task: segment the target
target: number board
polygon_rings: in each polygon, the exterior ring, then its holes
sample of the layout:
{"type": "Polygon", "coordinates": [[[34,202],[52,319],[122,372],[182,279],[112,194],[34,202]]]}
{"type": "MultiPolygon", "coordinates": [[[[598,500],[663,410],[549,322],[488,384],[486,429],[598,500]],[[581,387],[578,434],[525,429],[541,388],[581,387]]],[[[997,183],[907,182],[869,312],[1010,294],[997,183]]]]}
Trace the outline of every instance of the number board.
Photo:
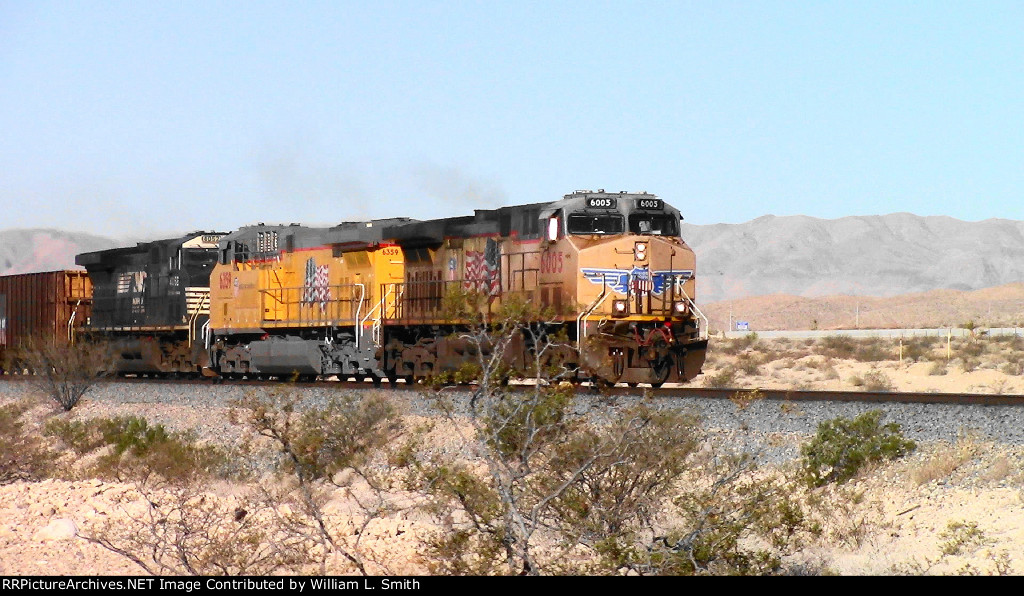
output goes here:
{"type": "Polygon", "coordinates": [[[613,198],[589,197],[586,200],[586,206],[589,208],[600,208],[615,209],[617,206],[617,199],[613,198]]]}
{"type": "Polygon", "coordinates": [[[659,199],[649,199],[645,198],[636,200],[636,209],[653,210],[663,210],[664,206],[663,200],[659,199]]]}

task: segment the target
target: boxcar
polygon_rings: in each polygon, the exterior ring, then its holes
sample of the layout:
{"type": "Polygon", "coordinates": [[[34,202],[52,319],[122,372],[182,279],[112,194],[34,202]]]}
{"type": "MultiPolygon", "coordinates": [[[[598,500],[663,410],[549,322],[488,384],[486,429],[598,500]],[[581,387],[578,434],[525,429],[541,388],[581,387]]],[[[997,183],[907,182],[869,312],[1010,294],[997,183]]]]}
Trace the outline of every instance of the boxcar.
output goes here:
{"type": "Polygon", "coordinates": [[[33,336],[68,341],[85,323],[91,315],[92,295],[92,285],[85,270],[61,270],[57,271],[0,276],[0,372],[6,372],[12,350],[33,336]]]}

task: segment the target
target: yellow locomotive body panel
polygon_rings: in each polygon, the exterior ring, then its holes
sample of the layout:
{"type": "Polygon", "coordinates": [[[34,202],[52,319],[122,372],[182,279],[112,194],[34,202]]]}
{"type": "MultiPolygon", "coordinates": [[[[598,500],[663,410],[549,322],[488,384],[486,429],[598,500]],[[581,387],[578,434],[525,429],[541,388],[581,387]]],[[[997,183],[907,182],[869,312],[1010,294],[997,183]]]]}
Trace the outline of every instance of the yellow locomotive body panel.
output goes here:
{"type": "Polygon", "coordinates": [[[286,251],[267,258],[219,263],[213,273],[211,327],[220,333],[244,333],[262,330],[368,326],[375,314],[382,310],[394,312],[396,298],[395,294],[380,295],[380,288],[404,279],[404,263],[401,250],[396,246],[377,243],[362,250],[345,251],[338,246],[319,246],[286,251]]]}

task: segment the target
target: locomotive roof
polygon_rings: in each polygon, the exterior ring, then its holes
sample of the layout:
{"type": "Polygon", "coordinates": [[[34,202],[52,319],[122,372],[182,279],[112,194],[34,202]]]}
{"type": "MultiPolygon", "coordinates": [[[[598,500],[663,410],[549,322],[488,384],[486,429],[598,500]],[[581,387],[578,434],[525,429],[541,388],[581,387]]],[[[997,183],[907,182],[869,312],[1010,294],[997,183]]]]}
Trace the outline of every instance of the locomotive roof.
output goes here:
{"type": "Polygon", "coordinates": [[[602,189],[597,191],[581,190],[568,194],[558,201],[515,205],[486,210],[476,210],[472,216],[461,216],[422,221],[394,226],[383,236],[403,246],[422,246],[439,244],[449,237],[467,237],[496,234],[503,236],[516,235],[521,238],[538,238],[541,233],[541,222],[559,210],[574,211],[587,209],[589,199],[615,199],[615,209],[625,213],[636,204],[632,201],[646,199],[657,200],[663,211],[670,213],[679,212],[645,191],[635,192],[607,192],[602,189]]]}
{"type": "Polygon", "coordinates": [[[106,263],[113,265],[134,262],[146,262],[154,251],[161,252],[169,252],[169,249],[188,248],[204,248],[211,249],[216,248],[219,241],[227,232],[205,231],[196,231],[177,237],[137,243],[135,246],[123,247],[83,253],[76,255],[75,260],[76,264],[84,266],[95,265],[106,263]]]}
{"type": "Polygon", "coordinates": [[[221,247],[231,241],[248,242],[259,237],[260,232],[276,232],[278,246],[287,246],[291,249],[313,248],[328,245],[349,245],[354,249],[383,241],[385,231],[392,226],[404,224],[415,220],[404,218],[390,218],[366,221],[349,221],[330,227],[310,227],[297,224],[261,224],[245,226],[221,239],[221,247]]]}

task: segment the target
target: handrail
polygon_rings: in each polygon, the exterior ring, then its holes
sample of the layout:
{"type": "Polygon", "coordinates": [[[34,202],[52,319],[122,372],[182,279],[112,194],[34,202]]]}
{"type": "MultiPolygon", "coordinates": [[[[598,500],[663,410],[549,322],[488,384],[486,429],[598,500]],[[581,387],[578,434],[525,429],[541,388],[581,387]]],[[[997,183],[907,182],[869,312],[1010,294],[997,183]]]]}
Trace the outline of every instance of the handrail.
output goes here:
{"type": "Polygon", "coordinates": [[[709,322],[707,317],[697,306],[694,300],[688,296],[682,286],[680,284],[679,288],[693,312],[697,313],[704,323],[703,327],[700,326],[698,320],[698,339],[707,339],[709,336],[709,322]]]}
{"type": "Polygon", "coordinates": [[[203,325],[201,334],[204,340],[204,346],[208,352],[211,344],[212,333],[210,333],[210,329],[211,321],[208,319],[203,325]]]}
{"type": "MultiPolygon", "coordinates": [[[[386,298],[399,284],[392,283],[389,291],[382,297],[381,304],[381,316],[375,320],[371,328],[371,335],[376,346],[380,346],[382,339],[381,333],[382,321],[387,316],[386,307],[386,298]]],[[[399,310],[404,293],[405,286],[401,283],[401,290],[396,293],[396,299],[394,303],[394,318],[398,318],[399,310]]]]}
{"type": "MultiPolygon", "coordinates": [[[[390,284],[391,288],[386,291],[381,297],[380,301],[372,308],[362,320],[359,320],[359,326],[358,333],[362,334],[363,327],[366,321],[370,319],[374,312],[380,309],[383,317],[387,297],[394,289],[395,284],[390,284]]],[[[374,322],[371,328],[371,336],[375,344],[379,346],[379,339],[377,335],[377,329],[379,328],[380,316],[374,322]]]]}
{"type": "Polygon", "coordinates": [[[195,324],[203,309],[203,305],[209,306],[208,302],[210,298],[210,292],[208,289],[202,296],[199,303],[190,317],[188,331],[189,332],[188,339],[188,345],[191,347],[196,336],[195,329],[195,324]]]}
{"type": "MultiPolygon", "coordinates": [[[[359,321],[359,317],[361,312],[361,308],[365,297],[365,285],[361,283],[356,283],[352,286],[358,286],[360,289],[360,298],[354,318],[355,321],[359,321]]],[[[360,349],[361,327],[354,333],[355,339],[355,346],[358,351],[360,349]]]]}
{"type": "Polygon", "coordinates": [[[80,299],[76,303],[67,323],[67,331],[68,341],[73,344],[74,343],[73,328],[73,324],[77,314],[78,305],[82,304],[80,299]]]}
{"type": "Polygon", "coordinates": [[[577,341],[578,345],[582,346],[582,342],[586,334],[585,319],[608,297],[607,286],[607,280],[605,276],[602,276],[602,292],[588,308],[581,312],[577,319],[577,341]]]}

